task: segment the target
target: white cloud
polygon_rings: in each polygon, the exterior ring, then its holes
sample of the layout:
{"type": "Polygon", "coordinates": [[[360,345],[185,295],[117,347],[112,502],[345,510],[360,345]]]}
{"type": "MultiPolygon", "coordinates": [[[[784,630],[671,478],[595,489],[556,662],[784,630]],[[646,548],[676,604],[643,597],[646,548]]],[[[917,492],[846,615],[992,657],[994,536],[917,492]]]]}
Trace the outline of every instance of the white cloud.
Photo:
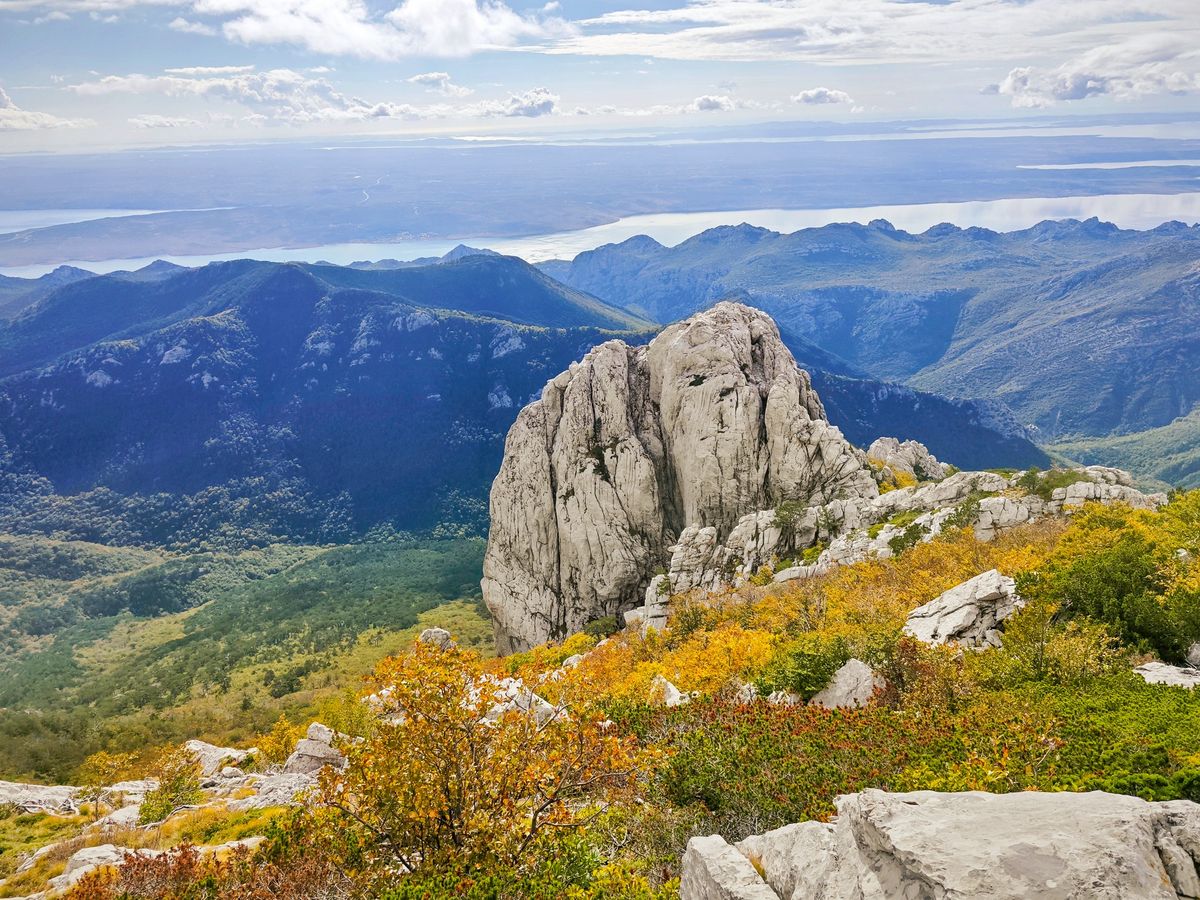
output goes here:
{"type": "Polygon", "coordinates": [[[874,63],[1015,60],[1040,56],[1062,57],[1139,35],[1184,32],[1197,44],[1200,28],[1194,0],[1090,0],[1070,3],[1059,0],[957,0],[953,2],[897,2],[893,0],[759,0],[679,0],[674,8],[616,10],[576,22],[577,33],[559,38],[546,48],[549,52],[594,55],[636,55],[689,60],[795,60],[836,65],[874,63]]]}
{"type": "Polygon", "coordinates": [[[518,94],[512,94],[504,101],[483,101],[466,108],[469,114],[478,116],[523,117],[538,117],[553,114],[557,111],[557,105],[560,98],[546,88],[540,87],[518,94]]]}
{"type": "Polygon", "coordinates": [[[1012,106],[1020,108],[1043,108],[1065,101],[1074,101],[1105,95],[1122,101],[1153,94],[1184,94],[1200,91],[1200,54],[1190,40],[1164,35],[1095,48],[1054,68],[1028,66],[1014,67],[1000,83],[986,86],[983,92],[1011,97],[1012,106]]]}
{"type": "Polygon", "coordinates": [[[210,36],[215,36],[217,33],[216,29],[209,25],[199,22],[191,21],[182,17],[175,17],[168,25],[169,29],[182,33],[210,36]]]}
{"type": "Polygon", "coordinates": [[[262,72],[252,71],[252,67],[230,66],[226,67],[196,67],[168,70],[160,75],[129,74],[105,76],[93,81],[71,85],[69,89],[80,95],[96,97],[112,94],[162,95],[173,98],[194,97],[223,100],[239,104],[252,112],[242,120],[253,124],[280,123],[296,125],[316,122],[365,121],[384,119],[431,119],[452,117],[535,117],[557,113],[558,96],[545,88],[537,88],[499,100],[482,101],[464,106],[444,104],[417,105],[372,101],[343,94],[325,79],[288,69],[278,69],[262,72]]]}
{"type": "Polygon", "coordinates": [[[196,127],[202,124],[196,120],[184,117],[171,117],[153,114],[145,114],[129,118],[128,122],[136,127],[145,129],[168,128],[196,127]]]}
{"type": "Polygon", "coordinates": [[[33,25],[39,25],[51,22],[66,21],[70,19],[70,15],[60,10],[52,10],[46,14],[38,17],[33,20],[33,25]]]}
{"type": "Polygon", "coordinates": [[[738,106],[732,99],[726,96],[705,95],[695,98],[685,109],[689,111],[699,112],[722,111],[729,111],[734,109],[738,106]]]}
{"type": "Polygon", "coordinates": [[[450,75],[445,72],[429,72],[416,75],[407,79],[408,83],[416,84],[438,93],[448,96],[460,97],[467,96],[473,93],[472,89],[453,83],[450,75]]]}
{"type": "Polygon", "coordinates": [[[500,0],[405,0],[381,17],[375,15],[363,0],[193,0],[193,9],[200,14],[228,17],[221,29],[228,39],[247,44],[290,44],[323,53],[381,59],[395,59],[411,56],[444,57],[465,56],[481,50],[511,47],[525,41],[544,39],[568,30],[560,19],[518,14],[500,0]]]}
{"type": "Polygon", "coordinates": [[[210,76],[238,74],[254,71],[255,65],[199,66],[168,68],[164,70],[165,74],[184,76],[210,76]]]}
{"type": "Polygon", "coordinates": [[[237,66],[231,67],[197,67],[173,70],[161,75],[150,76],[139,74],[105,76],[96,81],[72,85],[71,90],[85,96],[99,96],[117,93],[142,94],[159,94],[176,98],[189,96],[222,99],[238,103],[271,120],[295,124],[317,121],[367,119],[403,115],[403,108],[345,96],[324,79],[310,77],[289,69],[277,69],[259,73],[237,66]]]}
{"type": "Polygon", "coordinates": [[[47,113],[21,109],[0,86],[0,131],[13,130],[39,130],[59,128],[77,128],[90,126],[96,123],[86,119],[66,119],[47,113]]]}
{"type": "Polygon", "coordinates": [[[793,103],[805,105],[841,104],[854,104],[854,99],[844,91],[822,87],[818,87],[801,91],[791,97],[793,103]]]}

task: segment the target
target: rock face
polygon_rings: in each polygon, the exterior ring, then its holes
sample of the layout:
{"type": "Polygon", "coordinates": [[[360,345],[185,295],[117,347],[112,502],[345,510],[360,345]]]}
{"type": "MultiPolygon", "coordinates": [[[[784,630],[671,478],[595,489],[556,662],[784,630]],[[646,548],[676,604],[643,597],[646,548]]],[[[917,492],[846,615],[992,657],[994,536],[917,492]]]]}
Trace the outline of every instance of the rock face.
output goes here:
{"type": "Polygon", "coordinates": [[[691,840],[684,861],[681,900],[735,897],[817,900],[923,898],[1014,900],[1021,898],[1192,898],[1200,896],[1196,862],[1200,857],[1200,805],[1185,800],[1154,804],[1138,798],[1102,793],[1016,793],[1010,794],[917,792],[898,795],[869,790],[837,799],[838,815],[833,823],[804,822],[749,838],[736,845],[755,875],[761,872],[770,893],[745,893],[746,868],[735,864],[723,839],[716,836],[691,840]]]}
{"type": "Polygon", "coordinates": [[[761,878],[748,857],[726,843],[720,836],[694,837],[688,842],[683,861],[683,871],[680,887],[680,900],[778,900],[778,896],[761,878]]]}
{"type": "Polygon", "coordinates": [[[635,348],[616,340],[601,345],[545,386],[541,399],[524,408],[508,435],[502,466],[491,491],[491,525],[482,586],[501,652],[518,650],[577,631],[588,622],[640,605],[656,569],[671,561],[670,548],[689,525],[722,542],[747,513],[793,503],[802,509],[843,496],[874,497],[878,492],[865,459],[829,422],[807,374],[799,369],[770,317],[740,304],[722,303],[664,330],[648,346],[635,348]]]}
{"type": "Polygon", "coordinates": [[[1001,646],[998,625],[1024,605],[1017,593],[1014,580],[993,569],[958,585],[910,613],[904,627],[906,633],[929,644],[953,643],[968,647],[1001,646]]]}
{"type": "Polygon", "coordinates": [[[877,689],[881,689],[885,684],[884,679],[875,673],[868,664],[856,659],[851,659],[835,672],[829,684],[809,700],[810,705],[825,707],[829,709],[842,708],[858,708],[866,705],[877,689]]]}

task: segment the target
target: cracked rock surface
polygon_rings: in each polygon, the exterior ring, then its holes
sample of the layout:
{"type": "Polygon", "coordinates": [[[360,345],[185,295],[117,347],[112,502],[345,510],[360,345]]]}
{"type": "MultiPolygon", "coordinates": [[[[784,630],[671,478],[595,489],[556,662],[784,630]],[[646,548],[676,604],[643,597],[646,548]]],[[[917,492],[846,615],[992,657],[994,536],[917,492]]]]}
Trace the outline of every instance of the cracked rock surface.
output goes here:
{"type": "Polygon", "coordinates": [[[979,792],[943,793],[928,791],[891,794],[875,789],[838,798],[838,815],[832,823],[802,822],[744,840],[735,845],[771,893],[763,894],[728,854],[731,846],[718,836],[692,839],[684,859],[682,900],[748,896],[800,900],[942,900],[1043,898],[1054,900],[1135,898],[1173,900],[1200,896],[1196,862],[1200,857],[1200,806],[1189,801],[1149,802],[1139,798],[1105,793],[1023,792],[1001,795],[979,792]],[[747,880],[757,892],[745,894],[747,880]]]}
{"type": "Polygon", "coordinates": [[[864,454],[852,447],[828,420],[807,373],[800,370],[766,313],[727,301],[663,330],[648,346],[634,348],[618,340],[603,343],[546,385],[541,398],[523,409],[508,435],[503,462],[491,492],[489,538],[482,585],[501,653],[519,650],[578,631],[589,621],[640,606],[655,571],[671,562],[671,548],[685,528],[710,529],[715,544],[723,541],[746,514],[791,501],[805,508],[840,496],[873,497],[879,493],[864,454]]]}

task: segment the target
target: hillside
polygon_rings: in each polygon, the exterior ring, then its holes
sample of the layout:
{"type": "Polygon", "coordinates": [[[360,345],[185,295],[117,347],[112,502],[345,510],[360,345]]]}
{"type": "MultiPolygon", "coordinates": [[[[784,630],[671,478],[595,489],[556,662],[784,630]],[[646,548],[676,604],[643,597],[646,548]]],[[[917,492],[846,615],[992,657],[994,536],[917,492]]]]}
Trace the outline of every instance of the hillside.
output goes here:
{"type": "Polygon", "coordinates": [[[282,540],[342,540],[385,522],[403,529],[481,528],[483,495],[494,471],[504,433],[518,408],[584,349],[611,336],[610,325],[645,327],[645,323],[554,282],[517,259],[477,256],[435,266],[392,272],[240,262],[91,278],[56,291],[0,331],[3,409],[0,413],[0,530],[39,532],[105,543],[193,546],[208,539],[239,546],[282,540]]]}
{"type": "MultiPolygon", "coordinates": [[[[536,397],[548,379],[595,345],[620,334],[645,334],[650,323],[555,281],[517,259],[462,251],[427,266],[362,268],[235,261],[191,270],[159,263],[137,272],[88,278],[56,289],[0,331],[0,530],[111,544],[197,549],[207,546],[242,548],[280,542],[348,541],[383,523],[405,531],[440,529],[442,534],[482,533],[486,490],[499,464],[504,435],[522,406],[536,397]]],[[[951,462],[970,467],[1046,465],[1046,457],[1016,428],[978,406],[878,384],[828,380],[835,421],[863,445],[884,434],[923,440],[951,462]]],[[[806,344],[806,365],[853,372],[834,357],[806,344]]]]}
{"type": "Polygon", "coordinates": [[[485,646],[486,631],[477,608],[480,541],[423,541],[396,535],[367,544],[338,547],[279,545],[237,553],[178,554],[17,537],[0,538],[0,632],[6,641],[0,664],[0,778],[66,779],[87,754],[102,749],[138,750],[193,736],[229,741],[268,727],[284,709],[298,715],[352,687],[379,659],[408,645],[418,623],[431,615],[457,629],[464,640],[485,646]]]}
{"type": "Polygon", "coordinates": [[[1124,231],[1094,220],[1049,222],[1009,234],[942,224],[917,235],[898,230],[886,223],[828,225],[784,235],[746,225],[712,229],[669,249],[644,236],[581,254],[568,264],[557,261],[546,268],[564,282],[658,321],[671,321],[733,294],[775,316],[784,332],[794,332],[872,377],[954,397],[979,397],[1003,402],[1047,441],[1059,436],[1125,433],[1165,425],[1190,411],[1200,399],[1200,378],[1191,364],[1200,320],[1200,228],[1170,222],[1150,231],[1124,231]]]}
{"type": "Polygon", "coordinates": [[[20,278],[0,275],[0,321],[13,318],[25,309],[63,285],[93,276],[91,272],[67,266],[59,266],[51,272],[37,278],[20,278]]]}
{"type": "Polygon", "coordinates": [[[1163,426],[1132,434],[1097,438],[1079,438],[1058,443],[1052,446],[1053,451],[1086,464],[1124,465],[1144,476],[1148,481],[1189,489],[1200,487],[1200,408],[1163,426]]]}

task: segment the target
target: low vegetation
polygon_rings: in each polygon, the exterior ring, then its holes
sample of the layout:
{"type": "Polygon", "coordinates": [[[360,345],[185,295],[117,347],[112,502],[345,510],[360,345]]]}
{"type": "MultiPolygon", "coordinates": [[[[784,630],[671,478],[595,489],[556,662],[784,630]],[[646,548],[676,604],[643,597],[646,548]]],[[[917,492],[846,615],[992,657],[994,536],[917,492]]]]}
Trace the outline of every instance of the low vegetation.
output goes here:
{"type": "Polygon", "coordinates": [[[1130,667],[1154,655],[1177,661],[1200,633],[1200,502],[1200,492],[1177,496],[1159,513],[1089,506],[1069,520],[1043,520],[980,544],[966,528],[911,547],[901,557],[846,566],[817,579],[675,598],[669,627],[662,633],[619,633],[603,643],[588,633],[499,660],[465,648],[442,651],[427,645],[380,663],[366,689],[370,713],[345,720],[347,769],[322,775],[318,801],[274,821],[261,848],[222,859],[205,857],[188,848],[88,878],[71,895],[74,900],[187,897],[582,898],[659,898],[673,895],[681,852],[690,835],[717,832],[733,840],[793,821],[828,818],[837,795],[872,787],[894,790],[1106,790],[1158,800],[1200,797],[1200,697],[1182,689],[1145,684],[1130,667]],[[964,580],[993,567],[1015,576],[1028,604],[1007,623],[1003,648],[968,653],[920,644],[901,632],[907,612],[964,580]],[[850,656],[865,660],[887,681],[867,707],[844,710],[746,700],[744,686],[811,697],[850,656]],[[521,709],[492,710],[514,685],[516,678],[548,702],[538,717],[521,709]],[[652,702],[658,675],[692,696],[673,708],[652,702]]]}
{"type": "Polygon", "coordinates": [[[395,536],[377,542],[336,547],[282,547],[202,557],[150,556],[141,551],[113,550],[115,561],[95,547],[25,539],[3,545],[11,548],[0,578],[18,579],[16,573],[53,553],[64,559],[60,580],[68,589],[64,608],[76,609],[77,622],[9,653],[0,662],[0,779],[67,782],[85,757],[99,750],[129,753],[197,737],[225,743],[242,740],[269,729],[282,712],[297,721],[368,673],[380,659],[403,650],[432,615],[472,646],[487,647],[491,634],[479,602],[478,573],[483,548],[481,540],[421,540],[395,536]],[[119,598],[90,616],[77,600],[100,596],[119,598]],[[129,597],[158,596],[158,603],[131,611],[129,597]],[[186,578],[159,577],[165,570],[188,573],[186,578]]]}

